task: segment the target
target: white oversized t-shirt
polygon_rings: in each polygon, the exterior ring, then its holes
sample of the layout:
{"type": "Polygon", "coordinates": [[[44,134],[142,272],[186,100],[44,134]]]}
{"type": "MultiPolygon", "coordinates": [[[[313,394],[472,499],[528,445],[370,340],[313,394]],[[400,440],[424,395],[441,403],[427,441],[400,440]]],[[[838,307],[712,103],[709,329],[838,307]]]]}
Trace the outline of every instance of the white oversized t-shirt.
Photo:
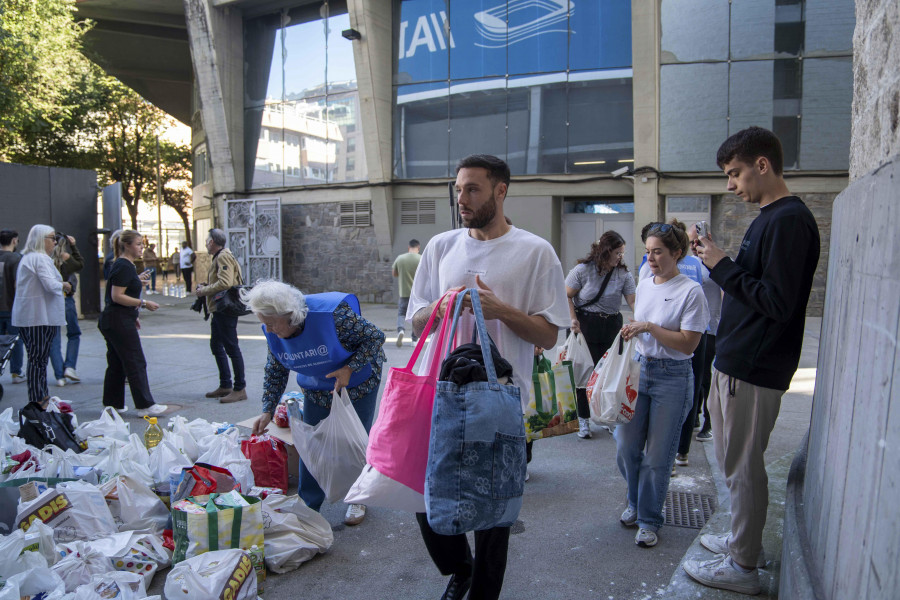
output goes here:
{"type": "MultiPolygon", "coordinates": [[[[685,275],[680,274],[661,284],[654,284],[655,277],[649,277],[640,281],[637,288],[635,307],[635,321],[650,322],[673,331],[705,332],[709,323],[709,312],[704,294],[700,285],[685,275]]],[[[647,357],[683,360],[691,358],[692,354],[685,354],[661,344],[649,332],[638,335],[637,349],[640,354],[647,357]]]]}
{"type": "MultiPolygon", "coordinates": [[[[496,239],[481,241],[470,237],[468,228],[446,232],[432,238],[424,250],[413,284],[406,318],[411,320],[417,311],[428,306],[450,288],[460,286],[477,288],[476,275],[502,301],[530,315],[541,315],[550,323],[562,328],[569,325],[570,319],[562,269],[555,252],[548,242],[529,232],[513,227],[506,234],[496,239]]],[[[533,345],[519,337],[499,320],[488,320],[485,326],[502,355],[513,367],[513,383],[520,388],[523,407],[527,405],[533,365],[533,345]]],[[[469,343],[475,323],[472,314],[463,313],[456,336],[459,343],[469,343]]],[[[420,370],[428,364],[433,344],[430,344],[425,357],[420,360],[420,370]]]]}

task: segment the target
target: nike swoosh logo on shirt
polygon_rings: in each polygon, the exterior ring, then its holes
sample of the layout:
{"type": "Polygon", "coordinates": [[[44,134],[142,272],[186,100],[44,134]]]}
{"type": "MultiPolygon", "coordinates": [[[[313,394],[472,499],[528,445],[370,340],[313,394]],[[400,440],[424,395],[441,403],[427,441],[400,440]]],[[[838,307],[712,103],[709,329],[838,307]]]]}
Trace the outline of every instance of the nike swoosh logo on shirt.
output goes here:
{"type": "Polygon", "coordinates": [[[664,301],[669,301],[674,300],[674,298],[664,298],[664,301]]]}

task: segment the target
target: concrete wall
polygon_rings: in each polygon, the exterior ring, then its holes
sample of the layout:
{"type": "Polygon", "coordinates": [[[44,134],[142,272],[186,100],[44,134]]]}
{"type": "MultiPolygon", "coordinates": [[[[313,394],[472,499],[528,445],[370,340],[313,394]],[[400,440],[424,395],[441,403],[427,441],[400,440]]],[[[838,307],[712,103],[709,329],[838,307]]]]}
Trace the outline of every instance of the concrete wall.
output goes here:
{"type": "Polygon", "coordinates": [[[857,23],[854,35],[854,98],[853,102],[850,153],[850,174],[853,179],[860,177],[900,152],[900,4],[895,0],[856,0],[857,23]]]}

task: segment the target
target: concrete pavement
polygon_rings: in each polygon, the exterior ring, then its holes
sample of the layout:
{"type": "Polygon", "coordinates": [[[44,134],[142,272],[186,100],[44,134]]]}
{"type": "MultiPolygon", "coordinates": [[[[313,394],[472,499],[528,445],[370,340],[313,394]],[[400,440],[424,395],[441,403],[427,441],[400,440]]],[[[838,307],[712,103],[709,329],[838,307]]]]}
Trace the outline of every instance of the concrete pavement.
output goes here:
{"type": "MultiPolygon", "coordinates": [[[[615,464],[615,445],[610,435],[595,426],[592,440],[581,440],[572,435],[536,442],[520,523],[512,533],[503,597],[634,599],[662,597],[699,530],[667,526],[660,531],[660,544],[652,549],[639,549],[633,542],[635,530],[622,528],[617,518],[625,506],[625,486],[615,464]]],[[[330,551],[286,575],[268,575],[264,594],[265,598],[384,599],[439,598],[447,582],[430,563],[412,514],[373,508],[363,525],[346,528],[342,523],[345,505],[324,505],[322,513],[335,529],[335,542],[330,551]]],[[[159,312],[142,314],[142,342],[148,362],[150,384],[157,402],[182,405],[181,415],[235,423],[258,414],[267,345],[253,316],[240,319],[238,331],[247,371],[249,401],[226,405],[202,396],[219,385],[215,364],[208,348],[209,324],[189,309],[192,299],[157,294],[148,297],[162,303],[159,312]]],[[[105,346],[94,321],[80,321],[83,332],[78,368],[82,383],[49,390],[72,403],[81,421],[97,418],[101,409],[102,381],[106,363],[105,346]]],[[[786,396],[769,452],[780,456],[795,449],[809,420],[810,393],[786,396]]],[[[695,441],[689,467],[679,467],[671,489],[715,495],[717,490],[707,455],[695,441]]],[[[396,307],[392,305],[363,305],[363,315],[387,332],[387,367],[405,365],[413,351],[408,339],[401,349],[395,346],[396,307]]],[[[26,401],[26,385],[7,385],[10,376],[4,375],[5,395],[2,406],[23,406],[26,401]]],[[[143,431],[143,422],[127,412],[133,431],[143,431]]],[[[165,573],[155,579],[151,593],[161,593],[165,573]]],[[[814,358],[818,326],[808,340],[814,358]]],[[[293,380],[288,389],[298,389],[293,380]]]]}

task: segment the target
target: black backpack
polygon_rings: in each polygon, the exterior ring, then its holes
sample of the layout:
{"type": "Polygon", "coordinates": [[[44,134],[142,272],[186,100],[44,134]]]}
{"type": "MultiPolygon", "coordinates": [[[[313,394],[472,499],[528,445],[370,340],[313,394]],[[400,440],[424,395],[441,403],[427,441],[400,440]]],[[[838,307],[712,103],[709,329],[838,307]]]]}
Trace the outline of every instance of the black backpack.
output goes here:
{"type": "Polygon", "coordinates": [[[20,412],[19,416],[20,424],[20,429],[17,435],[27,443],[39,449],[43,449],[47,445],[54,445],[64,450],[72,450],[79,454],[82,450],[74,433],[71,414],[45,411],[37,403],[29,402],[20,412]]]}

